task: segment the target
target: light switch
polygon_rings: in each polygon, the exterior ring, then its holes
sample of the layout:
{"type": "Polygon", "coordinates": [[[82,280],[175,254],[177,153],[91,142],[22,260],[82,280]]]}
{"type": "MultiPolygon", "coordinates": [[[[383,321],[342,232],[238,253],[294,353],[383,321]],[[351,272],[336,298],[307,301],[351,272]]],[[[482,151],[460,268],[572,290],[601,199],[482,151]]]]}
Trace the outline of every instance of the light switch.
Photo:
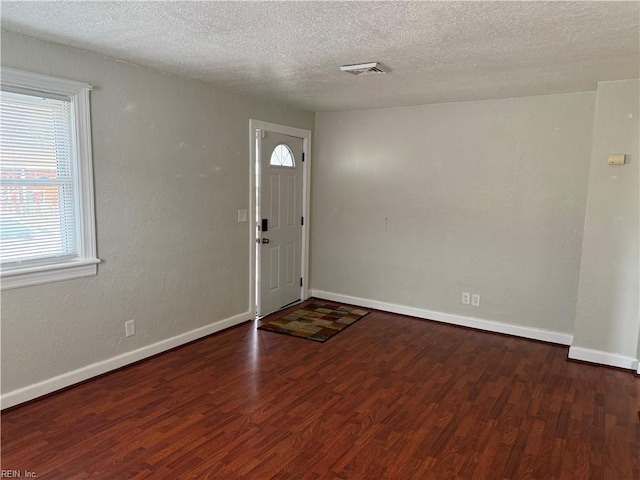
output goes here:
{"type": "Polygon", "coordinates": [[[608,158],[608,164],[611,165],[621,165],[625,164],[625,154],[610,154],[608,158]]]}
{"type": "Polygon", "coordinates": [[[246,209],[239,209],[237,219],[238,217],[238,223],[243,223],[248,221],[248,217],[247,215],[248,213],[246,209]]]}

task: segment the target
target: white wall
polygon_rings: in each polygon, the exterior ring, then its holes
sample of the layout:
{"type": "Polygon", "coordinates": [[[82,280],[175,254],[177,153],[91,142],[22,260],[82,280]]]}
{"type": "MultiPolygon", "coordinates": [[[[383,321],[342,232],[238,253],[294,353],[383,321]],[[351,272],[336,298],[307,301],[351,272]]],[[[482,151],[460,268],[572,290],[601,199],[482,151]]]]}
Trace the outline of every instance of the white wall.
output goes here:
{"type": "Polygon", "coordinates": [[[639,184],[639,148],[640,136],[639,93],[640,85],[638,80],[603,82],[598,85],[586,215],[574,338],[569,357],[635,369],[640,352],[638,343],[640,323],[639,298],[640,243],[639,226],[640,205],[639,184]],[[607,165],[607,156],[613,153],[627,153],[627,164],[620,166],[607,165]]]}
{"type": "Polygon", "coordinates": [[[249,209],[249,118],[313,130],[314,115],[214,88],[211,84],[184,79],[38,40],[3,32],[1,59],[4,66],[88,82],[94,86],[91,96],[98,246],[98,255],[103,261],[94,277],[2,292],[2,390],[4,407],[128,362],[198,336],[249,318],[249,223],[237,223],[237,209],[249,209]],[[136,319],[136,336],[124,339],[124,321],[136,319]]]}
{"type": "Polygon", "coordinates": [[[574,323],[596,93],[581,93],[361,111],[320,113],[316,117],[316,137],[312,197],[312,287],[315,294],[447,321],[569,344],[574,323]],[[477,308],[460,304],[462,291],[481,294],[481,306],[477,308]]]}

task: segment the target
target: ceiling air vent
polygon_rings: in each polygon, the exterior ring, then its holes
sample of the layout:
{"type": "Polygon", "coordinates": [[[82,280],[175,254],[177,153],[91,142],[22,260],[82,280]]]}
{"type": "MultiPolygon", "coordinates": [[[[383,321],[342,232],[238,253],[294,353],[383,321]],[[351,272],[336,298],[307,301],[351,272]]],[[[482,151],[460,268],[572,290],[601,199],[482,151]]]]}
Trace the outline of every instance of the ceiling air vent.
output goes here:
{"type": "Polygon", "coordinates": [[[340,66],[341,71],[346,72],[352,74],[356,76],[365,75],[371,75],[382,74],[387,73],[388,70],[384,68],[381,64],[376,62],[352,65],[340,66]]]}

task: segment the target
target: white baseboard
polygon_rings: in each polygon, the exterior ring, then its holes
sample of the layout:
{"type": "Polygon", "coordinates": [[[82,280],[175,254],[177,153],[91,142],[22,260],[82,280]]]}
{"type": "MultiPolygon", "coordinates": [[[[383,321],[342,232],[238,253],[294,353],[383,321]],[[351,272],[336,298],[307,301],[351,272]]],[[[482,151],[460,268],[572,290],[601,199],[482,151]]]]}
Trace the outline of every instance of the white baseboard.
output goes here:
{"type": "Polygon", "coordinates": [[[638,363],[638,359],[632,357],[628,357],[617,354],[602,351],[583,348],[575,346],[570,346],[568,357],[571,359],[615,367],[634,370],[640,373],[640,366],[638,363]]]}
{"type": "Polygon", "coordinates": [[[32,400],[36,398],[114,370],[201,338],[252,319],[250,312],[245,312],[178,335],[158,342],[78,369],[43,381],[23,388],[17,389],[2,395],[0,399],[1,408],[8,408],[32,400]]]}
{"type": "Polygon", "coordinates": [[[572,334],[549,330],[513,325],[476,318],[423,309],[349,296],[318,290],[312,290],[311,293],[313,297],[396,313],[450,324],[521,337],[564,345],[570,345],[573,338],[572,334]]]}

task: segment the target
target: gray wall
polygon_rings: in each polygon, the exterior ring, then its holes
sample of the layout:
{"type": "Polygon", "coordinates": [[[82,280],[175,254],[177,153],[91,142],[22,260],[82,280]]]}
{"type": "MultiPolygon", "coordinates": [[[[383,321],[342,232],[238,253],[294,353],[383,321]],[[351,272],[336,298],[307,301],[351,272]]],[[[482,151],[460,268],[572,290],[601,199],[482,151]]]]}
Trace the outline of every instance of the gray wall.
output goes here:
{"type": "MultiPolygon", "coordinates": [[[[311,285],[312,289],[528,327],[571,333],[575,330],[574,346],[631,356],[640,354],[638,307],[638,81],[601,83],[597,93],[585,93],[365,111],[318,114],[314,157],[311,285]],[[629,165],[609,168],[605,163],[607,153],[629,153],[629,165]],[[462,290],[483,295],[479,309],[459,304],[462,290]]],[[[171,76],[73,49],[3,32],[1,65],[93,83],[92,119],[99,257],[104,261],[95,277],[2,292],[2,395],[246,312],[249,308],[249,225],[236,223],[237,208],[249,208],[249,160],[248,119],[252,118],[313,130],[314,115],[221,90],[209,84],[171,76]],[[124,320],[136,318],[137,335],[124,339],[124,320]]]]}
{"type": "Polygon", "coordinates": [[[370,300],[570,334],[574,324],[596,93],[582,93],[361,111],[317,113],[313,190],[312,277],[312,289],[370,300]],[[460,304],[462,291],[481,294],[481,306],[476,308],[460,304]]]}
{"type": "Polygon", "coordinates": [[[640,130],[639,117],[639,80],[617,82],[602,82],[598,87],[583,247],[573,347],[624,356],[634,359],[639,356],[638,333],[640,326],[639,295],[639,264],[640,254],[639,217],[640,213],[639,178],[639,134],[640,130]],[[627,153],[627,164],[622,166],[607,165],[608,154],[627,153]]]}
{"type": "Polygon", "coordinates": [[[249,311],[249,223],[237,223],[237,209],[249,209],[249,118],[313,130],[315,115],[214,88],[211,84],[184,79],[38,40],[2,32],[2,66],[89,82],[94,86],[91,96],[98,249],[98,255],[103,261],[95,277],[5,291],[2,295],[2,394],[249,311]],[[124,339],[124,321],[136,319],[137,335],[124,339]]]}

